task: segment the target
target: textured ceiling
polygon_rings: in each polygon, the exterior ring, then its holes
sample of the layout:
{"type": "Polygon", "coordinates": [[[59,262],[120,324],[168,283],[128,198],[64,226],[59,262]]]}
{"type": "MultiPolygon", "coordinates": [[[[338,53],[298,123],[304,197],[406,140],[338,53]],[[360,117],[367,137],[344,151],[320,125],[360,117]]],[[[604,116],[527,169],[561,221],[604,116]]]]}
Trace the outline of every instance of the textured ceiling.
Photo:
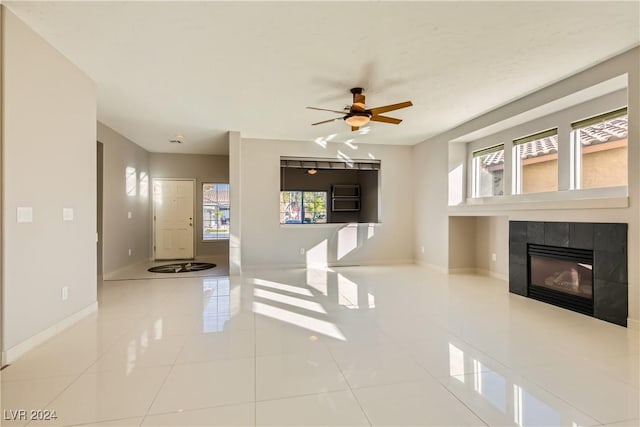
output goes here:
{"type": "Polygon", "coordinates": [[[334,134],[335,142],[354,138],[356,143],[415,144],[485,112],[637,45],[640,41],[639,2],[284,2],[5,2],[10,9],[94,79],[98,86],[98,119],[150,151],[223,154],[227,152],[226,131],[239,130],[244,137],[309,141],[334,134]],[[331,113],[307,110],[306,105],[340,110],[351,101],[350,87],[365,86],[368,108],[412,99],[414,107],[387,114],[405,120],[398,126],[373,122],[367,134],[351,133],[342,120],[314,127],[309,124],[336,116],[331,113]],[[175,146],[167,141],[183,133],[185,144],[175,146]]]}

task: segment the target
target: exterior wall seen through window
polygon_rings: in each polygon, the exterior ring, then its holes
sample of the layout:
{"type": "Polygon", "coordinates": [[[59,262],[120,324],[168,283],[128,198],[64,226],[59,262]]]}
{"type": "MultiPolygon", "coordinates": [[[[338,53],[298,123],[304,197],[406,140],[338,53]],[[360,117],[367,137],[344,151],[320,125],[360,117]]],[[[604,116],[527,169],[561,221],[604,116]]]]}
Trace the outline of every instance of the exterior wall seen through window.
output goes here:
{"type": "Polygon", "coordinates": [[[575,145],[576,159],[576,188],[593,188],[628,185],[628,116],[625,108],[572,124],[573,130],[572,139],[575,145]]]}
{"type": "Polygon", "coordinates": [[[473,153],[473,197],[484,197],[499,196],[504,194],[504,145],[487,148],[473,153]]]}

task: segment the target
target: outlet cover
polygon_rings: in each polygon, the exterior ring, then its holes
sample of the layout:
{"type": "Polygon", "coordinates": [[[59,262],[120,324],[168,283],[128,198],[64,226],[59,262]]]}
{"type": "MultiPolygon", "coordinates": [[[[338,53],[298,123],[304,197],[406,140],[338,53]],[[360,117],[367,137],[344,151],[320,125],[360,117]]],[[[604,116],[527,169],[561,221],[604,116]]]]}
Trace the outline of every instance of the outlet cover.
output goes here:
{"type": "Polygon", "coordinates": [[[127,215],[128,219],[131,219],[132,217],[132,212],[130,211],[128,211],[127,215]]]}
{"type": "Polygon", "coordinates": [[[497,257],[496,253],[492,253],[492,260],[494,263],[497,259],[497,257]]]}
{"type": "Polygon", "coordinates": [[[68,286],[66,286],[61,288],[61,299],[64,301],[68,299],[68,286]]]}
{"type": "Polygon", "coordinates": [[[17,222],[20,223],[29,223],[33,222],[33,208],[31,207],[17,207],[17,222]]]}
{"type": "Polygon", "coordinates": [[[63,208],[63,221],[73,221],[74,219],[74,209],[72,208],[63,208]]]}
{"type": "Polygon", "coordinates": [[[132,249],[128,249],[128,255],[131,256],[132,254],[132,249]]]}

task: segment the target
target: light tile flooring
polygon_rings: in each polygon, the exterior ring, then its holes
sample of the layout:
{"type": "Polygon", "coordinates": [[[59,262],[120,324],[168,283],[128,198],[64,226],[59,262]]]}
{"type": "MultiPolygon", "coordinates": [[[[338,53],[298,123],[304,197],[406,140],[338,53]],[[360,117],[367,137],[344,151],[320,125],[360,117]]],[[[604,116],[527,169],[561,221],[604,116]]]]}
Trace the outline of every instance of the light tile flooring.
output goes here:
{"type": "MultiPolygon", "coordinates": [[[[177,277],[173,274],[148,272],[149,268],[161,265],[189,262],[188,260],[166,260],[162,261],[145,261],[127,266],[105,275],[104,280],[107,281],[127,280],[142,279],[163,279],[177,277]]],[[[211,256],[199,256],[195,258],[193,262],[203,262],[216,264],[215,268],[199,271],[178,273],[177,276],[182,278],[189,277],[222,276],[229,276],[229,260],[228,256],[223,255],[211,256]]]]}
{"type": "MultiPolygon", "coordinates": [[[[57,420],[45,422],[30,421],[29,425],[219,425],[488,425],[639,426],[639,333],[508,293],[504,281],[478,276],[448,276],[417,266],[335,268],[328,271],[301,270],[267,271],[231,278],[217,276],[104,282],[99,291],[100,311],[29,353],[1,372],[3,418],[11,418],[17,409],[45,409],[56,411],[57,420]]],[[[27,425],[26,421],[4,419],[2,425],[27,425]]]]}

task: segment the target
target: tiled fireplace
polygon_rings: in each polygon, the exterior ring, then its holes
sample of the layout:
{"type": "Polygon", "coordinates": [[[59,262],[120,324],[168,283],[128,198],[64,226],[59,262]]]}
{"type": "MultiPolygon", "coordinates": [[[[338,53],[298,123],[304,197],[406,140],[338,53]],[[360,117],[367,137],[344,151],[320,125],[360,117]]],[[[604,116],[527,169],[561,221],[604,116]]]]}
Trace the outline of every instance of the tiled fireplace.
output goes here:
{"type": "Polygon", "coordinates": [[[628,311],[627,238],[627,224],[608,223],[531,222],[525,221],[509,221],[509,286],[510,292],[532,298],[620,325],[626,326],[628,311]]]}

